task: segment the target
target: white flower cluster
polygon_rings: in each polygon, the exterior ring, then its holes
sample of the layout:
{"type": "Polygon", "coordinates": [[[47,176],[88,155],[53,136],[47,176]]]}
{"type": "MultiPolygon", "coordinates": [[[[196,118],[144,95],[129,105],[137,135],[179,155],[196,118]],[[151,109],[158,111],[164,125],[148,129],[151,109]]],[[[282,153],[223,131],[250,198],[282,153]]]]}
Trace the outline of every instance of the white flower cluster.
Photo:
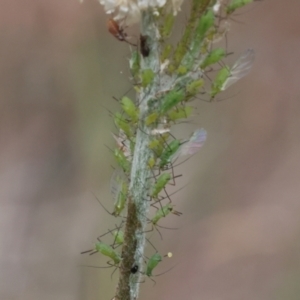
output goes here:
{"type": "Polygon", "coordinates": [[[175,16],[180,10],[183,0],[99,0],[102,5],[103,5],[105,10],[107,14],[114,14],[114,20],[119,21],[123,25],[131,25],[140,21],[142,11],[149,10],[147,9],[152,9],[154,14],[158,14],[157,9],[165,6],[168,13],[172,11],[175,16]]]}

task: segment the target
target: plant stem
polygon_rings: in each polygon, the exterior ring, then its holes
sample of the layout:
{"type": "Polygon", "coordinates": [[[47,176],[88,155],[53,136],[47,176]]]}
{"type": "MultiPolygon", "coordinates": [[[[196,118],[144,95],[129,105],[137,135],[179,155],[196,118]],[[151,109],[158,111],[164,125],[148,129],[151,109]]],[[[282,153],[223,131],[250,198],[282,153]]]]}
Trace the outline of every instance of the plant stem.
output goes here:
{"type": "MultiPolygon", "coordinates": [[[[147,194],[149,190],[149,179],[151,176],[151,172],[148,166],[148,163],[151,153],[149,146],[151,127],[145,125],[144,120],[148,113],[148,100],[153,99],[159,90],[159,77],[156,75],[153,81],[149,87],[142,89],[137,96],[137,102],[139,103],[140,117],[136,136],[135,145],[130,178],[127,218],[125,227],[124,240],[122,251],[122,261],[119,268],[120,274],[116,292],[115,300],[135,300],[138,296],[139,286],[143,262],[143,257],[145,245],[145,234],[147,223],[147,219],[150,203],[149,198],[147,194]],[[131,269],[134,265],[138,266],[138,272],[132,275],[131,269]]],[[[147,41],[150,48],[150,55],[146,58],[142,59],[141,66],[141,70],[151,69],[156,74],[159,72],[159,37],[158,30],[151,10],[143,13],[141,25],[141,34],[147,37],[147,41]]]]}

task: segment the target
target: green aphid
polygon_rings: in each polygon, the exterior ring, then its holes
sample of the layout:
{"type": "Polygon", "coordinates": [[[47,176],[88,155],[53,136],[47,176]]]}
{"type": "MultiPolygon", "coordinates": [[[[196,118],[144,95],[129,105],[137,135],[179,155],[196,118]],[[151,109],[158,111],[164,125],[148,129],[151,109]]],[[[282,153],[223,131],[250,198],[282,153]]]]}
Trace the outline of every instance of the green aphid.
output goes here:
{"type": "Polygon", "coordinates": [[[169,120],[174,122],[180,119],[184,119],[190,117],[191,114],[193,110],[193,107],[191,106],[185,106],[183,107],[175,108],[168,112],[167,115],[167,116],[169,120]]]}
{"type": "Polygon", "coordinates": [[[131,165],[124,154],[120,149],[116,148],[114,152],[114,155],[117,161],[117,162],[122,169],[125,173],[129,173],[131,165]]]}
{"type": "Polygon", "coordinates": [[[143,87],[147,87],[153,80],[155,75],[153,71],[150,69],[146,69],[142,71],[141,77],[142,81],[141,84],[143,87]]]}
{"type": "Polygon", "coordinates": [[[181,102],[185,99],[185,94],[183,90],[181,89],[177,90],[172,90],[165,95],[162,99],[161,101],[161,105],[159,110],[161,115],[163,115],[175,106],[181,102]]]}
{"type": "Polygon", "coordinates": [[[159,139],[152,139],[149,143],[148,147],[152,150],[156,157],[159,157],[162,153],[164,148],[163,145],[159,139]]]}
{"type": "Polygon", "coordinates": [[[168,60],[173,50],[173,46],[169,44],[168,44],[164,46],[161,56],[161,58],[160,58],[163,63],[167,58],[168,60]]]}
{"type": "Polygon", "coordinates": [[[162,173],[157,179],[152,189],[152,191],[150,195],[153,198],[157,198],[159,193],[164,189],[167,184],[171,179],[171,175],[168,173],[162,173]]]}
{"type": "Polygon", "coordinates": [[[187,93],[186,100],[188,100],[192,97],[193,97],[199,93],[204,84],[204,80],[201,78],[200,79],[193,81],[187,85],[186,90],[187,93]]]}
{"type": "Polygon", "coordinates": [[[114,210],[112,214],[112,215],[117,216],[119,216],[123,211],[126,205],[127,200],[128,196],[128,180],[125,174],[121,168],[117,168],[114,172],[111,179],[110,188],[114,201],[114,210]]]}
{"type": "Polygon", "coordinates": [[[156,253],[150,257],[147,264],[146,269],[146,275],[149,277],[153,276],[152,275],[153,270],[159,263],[160,262],[162,261],[162,256],[158,253],[156,253]]]}
{"type": "Polygon", "coordinates": [[[178,75],[182,75],[181,76],[186,74],[188,71],[188,70],[187,66],[181,65],[180,65],[177,70],[178,71],[176,71],[178,75]]]}
{"type": "Polygon", "coordinates": [[[161,144],[159,140],[157,139],[153,139],[149,142],[148,147],[152,150],[154,150],[160,146],[161,146],[161,144]]]}
{"type": "Polygon", "coordinates": [[[151,169],[153,169],[154,165],[155,167],[156,161],[155,156],[154,158],[153,156],[149,158],[148,163],[148,167],[151,169]]]}
{"type": "Polygon", "coordinates": [[[166,166],[167,164],[171,162],[173,155],[177,152],[180,147],[180,141],[175,139],[175,140],[172,141],[165,147],[163,152],[160,157],[160,162],[159,167],[162,168],[166,166]]]}
{"type": "Polygon", "coordinates": [[[200,66],[202,70],[209,66],[218,62],[223,59],[226,55],[226,53],[224,49],[222,48],[217,48],[213,50],[205,57],[205,58],[201,64],[200,66]]]}
{"type": "Polygon", "coordinates": [[[117,251],[115,250],[110,246],[102,242],[97,242],[95,245],[95,250],[99,252],[105,256],[109,257],[110,258],[114,261],[115,265],[117,265],[120,263],[121,259],[121,258],[117,251]]]}
{"type": "Polygon", "coordinates": [[[138,51],[133,51],[132,54],[131,58],[129,62],[133,77],[136,78],[138,77],[140,69],[140,56],[138,51]]]}
{"type": "Polygon", "coordinates": [[[253,0],[232,0],[230,4],[227,6],[226,10],[227,14],[232,14],[235,10],[244,6],[248,4],[253,2],[253,0]]]}
{"type": "Polygon", "coordinates": [[[159,220],[164,217],[165,217],[171,213],[175,214],[175,215],[179,216],[182,214],[179,212],[174,210],[174,206],[170,203],[168,203],[168,204],[157,210],[156,214],[154,216],[151,220],[151,223],[154,225],[156,225],[159,220]]]}
{"type": "Polygon", "coordinates": [[[213,26],[214,22],[214,15],[212,10],[208,10],[206,14],[202,16],[196,29],[196,39],[199,38],[201,42],[204,38],[208,30],[213,26]]]}
{"type": "Polygon", "coordinates": [[[150,114],[146,117],[145,122],[146,126],[148,126],[154,123],[158,120],[159,116],[160,115],[156,112],[150,114]]]}
{"type": "Polygon", "coordinates": [[[169,74],[173,74],[176,70],[176,65],[174,63],[170,63],[167,68],[169,74]]]}
{"type": "Polygon", "coordinates": [[[170,13],[164,17],[163,24],[160,28],[160,34],[162,39],[168,38],[170,35],[174,24],[175,18],[173,13],[170,13]]]}
{"type": "Polygon", "coordinates": [[[213,26],[214,22],[214,15],[212,11],[213,10],[208,10],[206,14],[202,16],[196,28],[195,37],[195,44],[200,45],[205,37],[205,36],[209,29],[213,26]]]}
{"type": "Polygon", "coordinates": [[[136,123],[138,121],[139,115],[139,111],[138,109],[134,103],[131,99],[125,96],[121,100],[121,104],[124,111],[130,118],[132,121],[132,122],[136,123]]]}
{"type": "Polygon", "coordinates": [[[195,59],[199,59],[198,58],[202,43],[207,33],[214,23],[214,15],[211,9],[206,14],[201,17],[195,29],[194,36],[192,40],[191,39],[190,51],[186,53],[181,63],[182,65],[186,66],[188,70],[190,70],[194,64],[195,59]]]}
{"type": "Polygon", "coordinates": [[[116,126],[124,132],[129,139],[132,135],[132,132],[131,127],[128,121],[123,117],[121,113],[117,112],[114,116],[114,121],[116,126]]]}
{"type": "Polygon", "coordinates": [[[127,199],[128,191],[128,186],[126,182],[122,181],[121,184],[121,188],[117,196],[116,202],[115,202],[114,206],[114,210],[112,214],[115,216],[119,216],[121,214],[125,207],[127,199]]]}
{"type": "Polygon", "coordinates": [[[113,232],[114,240],[116,244],[121,245],[123,244],[124,240],[124,232],[120,230],[116,230],[114,231],[113,232]]]}
{"type": "Polygon", "coordinates": [[[214,98],[217,94],[221,92],[224,84],[225,82],[231,74],[229,67],[225,66],[219,71],[214,80],[212,83],[211,90],[210,95],[211,93],[211,98],[214,98]]]}
{"type": "Polygon", "coordinates": [[[154,153],[156,157],[160,157],[164,149],[164,147],[169,137],[169,133],[165,133],[161,134],[156,138],[151,139],[151,140],[148,145],[148,146],[154,153]]]}
{"type": "Polygon", "coordinates": [[[192,33],[192,29],[190,26],[186,26],[186,31],[183,36],[181,40],[178,44],[174,51],[173,58],[173,62],[172,66],[169,71],[173,71],[178,67],[182,60],[188,48],[189,37],[192,33]]]}

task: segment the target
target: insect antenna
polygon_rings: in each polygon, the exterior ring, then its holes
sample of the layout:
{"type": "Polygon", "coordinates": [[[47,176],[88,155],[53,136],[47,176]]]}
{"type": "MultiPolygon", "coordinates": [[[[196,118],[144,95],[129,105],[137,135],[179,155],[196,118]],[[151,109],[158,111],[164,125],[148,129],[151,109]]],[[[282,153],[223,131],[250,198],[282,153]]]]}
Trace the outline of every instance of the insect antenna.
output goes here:
{"type": "Polygon", "coordinates": [[[114,215],[110,212],[109,211],[101,202],[96,195],[92,192],[91,192],[95,198],[101,206],[108,214],[113,216],[114,215]]]}
{"type": "MultiPolygon", "coordinates": [[[[89,249],[91,250],[87,250],[80,253],[81,254],[89,253],[94,251],[94,249],[89,249]]],[[[91,254],[90,253],[90,255],[91,255],[91,254]]]]}
{"type": "Polygon", "coordinates": [[[101,268],[101,269],[104,268],[111,268],[115,265],[105,266],[100,266],[86,265],[81,265],[81,267],[96,268],[96,269],[101,268]]]}

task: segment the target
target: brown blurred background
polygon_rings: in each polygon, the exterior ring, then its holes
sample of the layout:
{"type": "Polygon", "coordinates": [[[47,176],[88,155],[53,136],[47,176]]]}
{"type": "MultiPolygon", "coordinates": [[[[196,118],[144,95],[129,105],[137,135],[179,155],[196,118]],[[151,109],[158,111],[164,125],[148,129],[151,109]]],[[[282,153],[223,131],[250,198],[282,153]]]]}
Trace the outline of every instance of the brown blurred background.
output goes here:
{"type": "MultiPolygon", "coordinates": [[[[115,220],[104,212],[92,195],[94,191],[107,207],[112,207],[109,183],[112,172],[113,158],[106,146],[113,147],[111,133],[114,129],[108,110],[115,111],[118,107],[112,96],[119,97],[129,89],[127,58],[129,53],[128,45],[117,41],[107,32],[105,15],[97,0],[86,0],[81,4],[75,0],[40,1],[36,0],[1,0],[0,31],[1,108],[0,113],[0,190],[1,196],[0,225],[0,300],[47,300],[104,300],[112,298],[117,276],[110,277],[112,270],[86,268],[81,265],[105,265],[105,260],[99,255],[84,257],[80,252],[90,248],[96,237],[113,226],[115,220]]],[[[182,137],[198,127],[204,127],[208,132],[207,142],[201,151],[179,169],[185,176],[179,183],[179,187],[189,183],[186,188],[174,196],[177,210],[184,212],[181,217],[172,216],[162,224],[181,228],[176,231],[163,231],[164,242],[154,242],[161,253],[172,251],[174,255],[172,259],[161,264],[154,273],[160,273],[175,265],[176,267],[163,276],[155,278],[156,286],[149,279],[141,287],[141,299],[242,300],[278,299],[292,300],[300,299],[300,183],[300,2],[296,0],[264,0],[253,5],[234,18],[228,39],[229,50],[236,53],[228,60],[232,61],[248,48],[255,48],[256,60],[251,74],[226,92],[226,100],[213,103],[197,102],[198,110],[193,123],[177,130],[182,137]]],[[[179,17],[178,31],[187,18],[183,11],[179,17]]]]}

